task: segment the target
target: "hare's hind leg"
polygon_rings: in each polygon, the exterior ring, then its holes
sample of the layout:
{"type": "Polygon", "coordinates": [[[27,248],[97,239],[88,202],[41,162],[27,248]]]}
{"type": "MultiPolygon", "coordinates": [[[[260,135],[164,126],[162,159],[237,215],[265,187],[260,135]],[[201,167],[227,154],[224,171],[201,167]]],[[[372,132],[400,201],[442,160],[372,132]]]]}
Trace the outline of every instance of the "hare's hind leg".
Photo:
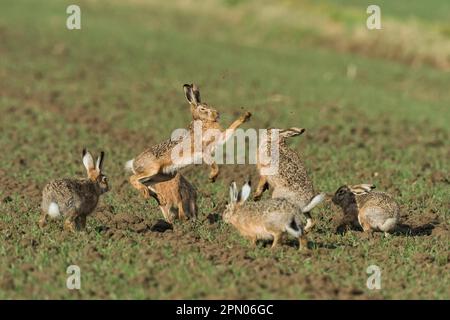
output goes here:
{"type": "Polygon", "coordinates": [[[298,239],[299,243],[299,250],[301,250],[305,247],[307,250],[307,240],[303,226],[297,224],[297,223],[294,216],[290,224],[286,225],[286,230],[289,234],[298,239]]]}
{"type": "Polygon", "coordinates": [[[170,165],[164,165],[158,162],[154,162],[152,166],[147,169],[143,172],[136,175],[130,177],[130,181],[132,185],[142,193],[145,198],[152,196],[152,186],[156,184],[161,182],[165,182],[172,179],[176,176],[177,172],[176,170],[171,170],[165,173],[164,170],[170,165]]]}
{"type": "Polygon", "coordinates": [[[48,215],[47,212],[43,211],[42,212],[41,217],[39,221],[39,227],[42,228],[46,226],[47,224],[47,219],[48,215]]]}
{"type": "Polygon", "coordinates": [[[141,193],[144,198],[150,198],[150,192],[148,188],[144,185],[139,182],[139,177],[135,175],[134,175],[129,178],[129,180],[131,185],[141,193]]]}
{"type": "Polygon", "coordinates": [[[186,209],[187,209],[188,212],[190,210],[187,208],[184,207],[186,207],[184,203],[181,201],[179,201],[177,205],[178,207],[178,218],[183,221],[188,220],[188,218],[186,214],[186,209]]]}
{"type": "Polygon", "coordinates": [[[171,214],[171,206],[167,204],[165,205],[161,205],[160,208],[166,221],[171,224],[173,223],[173,220],[171,214]]]}
{"type": "Polygon", "coordinates": [[[197,217],[197,212],[198,210],[197,205],[195,200],[191,200],[189,204],[190,208],[191,217],[195,220],[197,217]]]}
{"type": "Polygon", "coordinates": [[[69,207],[71,208],[67,208],[67,210],[64,214],[65,218],[66,217],[64,221],[64,230],[72,232],[76,232],[77,230],[77,220],[79,217],[80,216],[75,207],[69,207]]]}
{"type": "Polygon", "coordinates": [[[303,248],[308,249],[308,241],[305,234],[303,234],[298,238],[299,244],[299,250],[302,250],[303,248]]]}
{"type": "Polygon", "coordinates": [[[273,240],[271,248],[273,249],[274,248],[278,245],[279,242],[281,237],[281,233],[279,232],[274,232],[272,234],[273,236],[273,240]]]}
{"type": "Polygon", "coordinates": [[[132,186],[139,191],[140,191],[144,198],[149,198],[151,195],[148,186],[157,182],[155,178],[160,171],[161,167],[157,162],[154,162],[143,172],[130,176],[129,180],[132,186]]]}
{"type": "Polygon", "coordinates": [[[370,224],[367,220],[365,215],[365,211],[361,210],[360,214],[358,216],[358,221],[364,232],[368,232],[371,231],[372,228],[370,224]]]}

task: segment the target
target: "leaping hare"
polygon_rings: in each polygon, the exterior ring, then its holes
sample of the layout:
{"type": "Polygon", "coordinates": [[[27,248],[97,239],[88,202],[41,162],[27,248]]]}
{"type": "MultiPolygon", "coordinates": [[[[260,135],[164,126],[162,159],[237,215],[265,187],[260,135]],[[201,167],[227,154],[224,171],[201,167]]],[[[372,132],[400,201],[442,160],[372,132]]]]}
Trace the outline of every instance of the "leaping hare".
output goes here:
{"type": "Polygon", "coordinates": [[[157,201],[160,208],[166,221],[172,223],[175,218],[186,220],[188,218],[195,219],[197,215],[197,193],[195,189],[184,176],[179,173],[177,173],[175,177],[167,181],[158,183],[153,186],[153,190],[150,194],[157,201]],[[177,212],[173,212],[175,208],[177,212]]]}
{"type": "MultiPolygon", "coordinates": [[[[174,177],[177,171],[182,168],[200,160],[206,155],[211,155],[215,147],[226,142],[232,135],[236,129],[250,118],[251,114],[247,112],[231,124],[227,130],[223,130],[218,122],[219,118],[219,112],[201,101],[199,89],[193,84],[184,84],[185,95],[190,105],[192,119],[187,134],[175,140],[170,139],[149,148],[133,159],[127,162],[126,169],[134,173],[129,179],[131,184],[142,193],[145,198],[149,198],[152,186],[156,183],[169,180],[174,177]],[[172,157],[172,151],[182,149],[185,145],[191,151],[188,156],[184,155],[175,161],[172,157]],[[201,123],[201,140],[202,152],[196,154],[196,142],[199,138],[195,134],[194,128],[201,123]],[[214,130],[219,131],[220,135],[214,140],[211,135],[214,130]]],[[[209,178],[214,181],[219,173],[219,169],[216,163],[212,162],[209,178]]]]}
{"type": "Polygon", "coordinates": [[[359,223],[365,232],[382,231],[387,236],[395,229],[399,221],[400,213],[400,208],[396,201],[387,193],[372,191],[375,187],[373,184],[360,184],[351,186],[344,185],[339,188],[332,199],[333,203],[341,207],[344,214],[344,223],[352,222],[357,219],[359,223]]]}
{"type": "Polygon", "coordinates": [[[262,239],[273,240],[272,249],[278,244],[282,234],[286,232],[299,240],[299,250],[303,247],[307,247],[307,238],[306,240],[303,224],[299,222],[297,218],[299,211],[299,207],[284,198],[271,199],[257,202],[245,202],[250,195],[251,189],[249,182],[244,185],[239,193],[235,182],[232,182],[230,189],[230,202],[227,206],[223,214],[223,220],[227,223],[231,224],[245,237],[249,238],[255,246],[257,239],[262,239]]]}
{"type": "Polygon", "coordinates": [[[44,188],[41,206],[42,214],[39,224],[42,228],[46,225],[48,216],[55,218],[62,216],[65,218],[64,229],[71,231],[78,229],[85,229],[87,216],[95,210],[100,196],[109,190],[107,177],[102,173],[104,152],[101,153],[95,164],[92,155],[84,149],[82,160],[87,172],[87,179],[66,179],[54,180],[48,183],[44,188]]]}
{"type": "Polygon", "coordinates": [[[313,223],[310,212],[313,208],[323,201],[325,197],[325,193],[316,194],[314,190],[312,181],[309,177],[305,166],[300,155],[286,144],[286,138],[297,136],[302,134],[306,129],[301,128],[291,128],[278,131],[279,154],[278,169],[277,173],[270,175],[262,175],[262,169],[269,164],[262,163],[260,155],[271,156],[271,143],[276,143],[275,138],[273,142],[271,138],[274,131],[268,130],[267,138],[261,141],[259,147],[259,153],[257,157],[257,168],[260,174],[260,178],[254,196],[254,200],[259,200],[264,192],[270,185],[273,189],[272,198],[284,198],[300,207],[302,213],[307,217],[307,223],[305,227],[305,231],[309,231],[312,227],[313,223]]]}

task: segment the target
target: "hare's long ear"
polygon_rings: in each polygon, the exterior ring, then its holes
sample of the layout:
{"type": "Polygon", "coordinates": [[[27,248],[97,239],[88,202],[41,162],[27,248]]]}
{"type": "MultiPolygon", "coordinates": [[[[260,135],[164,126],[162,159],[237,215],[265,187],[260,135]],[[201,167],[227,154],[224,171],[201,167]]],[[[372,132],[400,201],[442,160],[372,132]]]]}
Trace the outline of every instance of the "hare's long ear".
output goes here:
{"type": "Polygon", "coordinates": [[[199,89],[197,85],[193,84],[192,86],[192,90],[194,98],[196,104],[200,104],[201,102],[200,93],[199,89]]]}
{"type": "Polygon", "coordinates": [[[101,151],[100,155],[97,160],[96,163],[96,170],[99,172],[101,172],[103,168],[104,153],[105,152],[101,151]]]}
{"type": "Polygon", "coordinates": [[[369,193],[371,190],[375,189],[375,185],[371,184],[360,184],[358,185],[354,185],[350,187],[350,191],[356,195],[360,195],[369,193]]]}
{"type": "Polygon", "coordinates": [[[93,170],[95,170],[94,161],[94,160],[90,152],[85,149],[83,149],[83,156],[82,160],[85,167],[88,173],[93,170]]]}
{"type": "Polygon", "coordinates": [[[246,201],[250,195],[251,191],[251,182],[249,178],[246,183],[243,186],[240,192],[239,197],[239,202],[242,203],[246,201]]]}
{"type": "Polygon", "coordinates": [[[296,136],[300,135],[304,133],[306,129],[302,128],[292,127],[292,128],[280,130],[280,134],[279,132],[281,138],[287,138],[296,136]]]}
{"type": "Polygon", "coordinates": [[[186,98],[190,104],[195,105],[197,105],[200,101],[200,94],[197,87],[195,85],[191,84],[184,84],[183,88],[185,93],[186,98]],[[198,100],[197,98],[196,94],[197,96],[198,94],[198,100]],[[197,95],[196,93],[197,91],[197,95]]]}
{"type": "Polygon", "coordinates": [[[368,191],[369,192],[377,187],[373,184],[361,184],[360,186],[364,189],[368,191]]]}
{"type": "Polygon", "coordinates": [[[229,188],[230,196],[230,202],[232,203],[236,203],[238,198],[238,193],[236,183],[233,181],[230,185],[230,190],[229,188]]]}

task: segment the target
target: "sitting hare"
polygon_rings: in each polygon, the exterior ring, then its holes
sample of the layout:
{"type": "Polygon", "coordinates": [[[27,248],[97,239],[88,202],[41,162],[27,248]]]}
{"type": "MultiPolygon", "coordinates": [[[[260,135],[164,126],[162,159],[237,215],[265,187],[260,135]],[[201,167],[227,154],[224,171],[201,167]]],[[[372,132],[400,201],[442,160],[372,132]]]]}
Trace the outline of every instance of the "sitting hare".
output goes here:
{"type": "Polygon", "coordinates": [[[166,221],[172,223],[175,218],[186,220],[188,218],[195,219],[197,214],[197,193],[194,187],[186,180],[184,176],[179,173],[177,173],[175,177],[167,181],[158,183],[153,186],[153,191],[150,192],[151,196],[156,199],[166,221]],[[177,209],[177,213],[173,213],[173,209],[177,209]]]}
{"type": "Polygon", "coordinates": [[[255,246],[257,239],[263,239],[273,240],[272,244],[272,248],[277,245],[283,233],[288,233],[299,240],[299,250],[303,247],[307,247],[307,242],[303,226],[296,220],[299,210],[298,206],[282,198],[271,199],[257,202],[245,202],[250,195],[251,189],[249,182],[244,185],[238,194],[236,183],[232,182],[230,189],[230,202],[227,206],[223,214],[223,220],[227,223],[231,224],[244,236],[250,239],[255,246]]]}
{"type": "Polygon", "coordinates": [[[260,174],[260,178],[256,190],[254,197],[256,201],[260,199],[264,191],[270,186],[273,188],[272,198],[284,198],[300,207],[302,213],[307,217],[307,223],[305,227],[305,231],[309,231],[313,225],[312,219],[310,215],[310,211],[324,200],[325,196],[323,193],[317,194],[315,193],[312,181],[308,175],[306,168],[300,155],[286,144],[286,138],[297,136],[302,134],[306,129],[301,128],[292,128],[288,129],[280,130],[275,129],[268,130],[267,138],[260,142],[257,160],[257,168],[260,174]],[[278,170],[273,174],[265,174],[262,171],[270,165],[261,160],[272,156],[271,143],[276,143],[276,140],[278,140],[278,159],[271,159],[271,161],[278,160],[278,170]],[[274,130],[278,130],[278,139],[273,139],[271,139],[273,134],[277,132],[274,130]]]}
{"type": "Polygon", "coordinates": [[[85,228],[87,216],[95,210],[100,196],[109,190],[108,181],[106,176],[102,172],[104,152],[101,153],[95,164],[92,155],[84,149],[82,160],[87,172],[87,179],[65,179],[50,181],[44,188],[41,206],[42,214],[39,224],[42,227],[46,225],[48,216],[55,218],[62,216],[65,218],[64,229],[71,231],[85,228]]]}
{"type": "Polygon", "coordinates": [[[336,192],[332,199],[333,203],[339,206],[343,209],[344,217],[343,223],[347,224],[357,219],[359,223],[365,232],[370,231],[383,231],[387,237],[395,229],[399,221],[400,211],[399,206],[391,196],[383,192],[372,191],[376,186],[369,184],[361,184],[350,186],[341,186],[336,192]]]}
{"type": "MultiPolygon", "coordinates": [[[[184,84],[185,95],[190,105],[191,109],[192,121],[187,132],[176,139],[169,139],[159,144],[153,146],[144,151],[135,158],[126,163],[125,168],[134,174],[129,179],[133,187],[140,191],[145,198],[149,197],[152,186],[156,183],[169,180],[173,178],[178,170],[193,163],[197,163],[206,156],[209,157],[213,154],[215,147],[225,143],[232,135],[236,129],[250,118],[251,114],[248,112],[244,113],[240,118],[233,122],[227,130],[223,130],[218,122],[219,118],[219,112],[200,100],[200,92],[196,85],[190,84],[184,84]],[[173,159],[173,152],[186,149],[190,151],[188,155],[184,155],[177,159],[173,159]],[[218,132],[216,140],[212,134],[218,132]],[[201,141],[196,141],[200,139],[201,133],[201,141]]],[[[210,180],[214,182],[219,172],[218,165],[213,161],[211,164],[210,180]]]]}

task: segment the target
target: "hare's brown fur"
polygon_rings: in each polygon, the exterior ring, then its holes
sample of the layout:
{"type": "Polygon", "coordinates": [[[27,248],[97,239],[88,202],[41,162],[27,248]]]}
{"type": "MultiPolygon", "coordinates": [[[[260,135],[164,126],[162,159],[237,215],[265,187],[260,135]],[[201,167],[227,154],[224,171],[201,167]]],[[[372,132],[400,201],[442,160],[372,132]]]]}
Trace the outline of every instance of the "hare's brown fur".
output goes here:
{"type": "Polygon", "coordinates": [[[307,241],[305,235],[303,223],[297,218],[300,210],[298,206],[284,198],[278,198],[255,202],[239,202],[233,203],[233,200],[227,207],[223,215],[224,221],[232,225],[245,237],[251,240],[254,245],[258,239],[269,240],[273,240],[272,247],[277,246],[282,235],[287,232],[299,239],[299,249],[306,245],[307,241]]]}
{"type": "MultiPolygon", "coordinates": [[[[279,137],[279,152],[278,173],[270,175],[262,175],[262,169],[265,165],[261,163],[259,155],[258,156],[257,168],[260,173],[260,177],[254,197],[255,200],[259,200],[264,192],[269,186],[273,188],[272,198],[284,198],[297,205],[308,218],[308,225],[305,227],[307,231],[314,225],[309,212],[313,207],[322,201],[325,195],[316,195],[312,181],[309,176],[305,165],[300,154],[288,146],[286,142],[286,138],[302,134],[305,130],[301,128],[291,128],[284,130],[280,130],[279,137]]],[[[268,156],[271,155],[271,134],[268,134],[267,139],[261,142],[259,152],[264,153],[268,156]]]]}
{"type": "Polygon", "coordinates": [[[333,198],[333,202],[341,207],[344,213],[344,218],[342,223],[348,223],[357,220],[365,232],[372,231],[381,231],[387,234],[395,230],[399,220],[400,214],[400,208],[397,202],[388,194],[384,192],[373,191],[359,192],[354,191],[359,185],[351,187],[347,186],[340,187],[336,192],[333,198]]]}
{"type": "MultiPolygon", "coordinates": [[[[268,188],[264,184],[270,185],[273,189],[272,198],[286,198],[302,207],[306,206],[311,200],[315,194],[312,181],[309,177],[307,170],[299,153],[295,151],[287,145],[286,140],[282,133],[279,134],[279,156],[278,173],[274,175],[261,176],[254,197],[257,201],[261,196],[263,191],[268,188]]],[[[262,143],[259,147],[265,149],[268,154],[270,154],[270,137],[269,135],[267,141],[262,143]]],[[[257,167],[260,172],[263,165],[258,160],[257,167]]]]}
{"type": "Polygon", "coordinates": [[[54,180],[50,182],[44,187],[41,205],[42,215],[39,224],[42,227],[46,225],[51,206],[57,209],[57,214],[65,217],[64,228],[74,232],[77,229],[85,229],[87,216],[95,210],[101,195],[109,190],[109,188],[106,177],[101,173],[103,158],[103,151],[95,166],[92,157],[88,152],[83,151],[83,163],[87,157],[90,160],[85,164],[88,178],[80,179],[64,179],[54,180]]]}
{"type": "Polygon", "coordinates": [[[175,177],[167,181],[158,183],[153,186],[153,192],[152,196],[156,199],[166,221],[172,224],[174,217],[184,220],[188,218],[196,218],[197,214],[197,193],[195,189],[184,176],[179,173],[177,173],[175,177]],[[177,214],[173,214],[173,209],[177,209],[177,214]]]}

